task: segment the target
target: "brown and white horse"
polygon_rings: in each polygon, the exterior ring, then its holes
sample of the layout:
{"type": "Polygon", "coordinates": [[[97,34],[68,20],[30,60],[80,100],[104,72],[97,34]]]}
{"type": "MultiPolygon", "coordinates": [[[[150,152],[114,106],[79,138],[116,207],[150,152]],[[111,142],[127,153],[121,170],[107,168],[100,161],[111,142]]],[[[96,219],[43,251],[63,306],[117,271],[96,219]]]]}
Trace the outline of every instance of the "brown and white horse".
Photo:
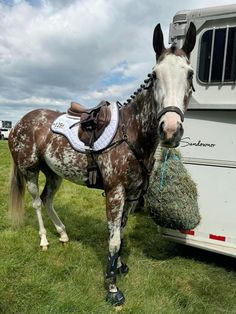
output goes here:
{"type": "MultiPolygon", "coordinates": [[[[105,278],[105,282],[108,292],[108,300],[115,305],[120,305],[124,303],[124,294],[116,287],[116,273],[127,273],[128,267],[120,261],[122,245],[123,231],[127,221],[128,214],[132,208],[136,206],[139,198],[145,188],[148,174],[152,167],[154,153],[159,143],[165,146],[177,147],[183,134],[183,118],[192,90],[192,84],[193,70],[188,59],[196,41],[196,29],[192,22],[187,33],[183,47],[180,49],[174,46],[166,49],[163,42],[163,35],[159,23],[155,28],[153,36],[153,45],[156,55],[156,64],[153,68],[153,72],[132,98],[120,108],[120,117],[118,129],[113,142],[117,144],[94,155],[103,180],[103,185],[106,197],[106,207],[109,235],[109,252],[105,278]]],[[[60,236],[60,242],[68,242],[68,237],[64,226],[53,208],[53,198],[63,178],[78,184],[85,184],[88,178],[87,168],[89,156],[74,150],[66,138],[62,135],[53,133],[50,128],[53,122],[61,113],[49,110],[38,109],[28,113],[18,122],[11,132],[9,139],[9,145],[13,160],[13,168],[11,180],[10,207],[12,218],[17,222],[21,223],[23,215],[23,201],[25,183],[33,199],[33,207],[36,211],[39,224],[40,245],[43,249],[47,249],[48,243],[41,213],[42,205],[46,209],[60,236]],[[45,186],[41,195],[39,194],[38,177],[41,170],[46,176],[45,186]]]]}

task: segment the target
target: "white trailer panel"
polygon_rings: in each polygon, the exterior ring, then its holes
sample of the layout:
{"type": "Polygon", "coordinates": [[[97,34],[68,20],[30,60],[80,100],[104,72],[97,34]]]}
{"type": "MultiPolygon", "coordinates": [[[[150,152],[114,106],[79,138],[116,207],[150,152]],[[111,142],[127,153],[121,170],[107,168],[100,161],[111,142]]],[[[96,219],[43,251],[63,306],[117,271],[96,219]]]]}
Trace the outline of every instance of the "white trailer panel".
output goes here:
{"type": "Polygon", "coordinates": [[[199,197],[198,201],[202,219],[200,225],[194,230],[190,230],[185,233],[165,228],[161,229],[164,236],[176,241],[236,257],[236,204],[235,200],[236,186],[236,111],[202,111],[189,111],[186,116],[185,125],[185,135],[183,138],[180,149],[183,156],[184,163],[189,172],[196,183],[198,188],[199,197]]]}
{"type": "MultiPolygon", "coordinates": [[[[236,139],[236,71],[235,62],[236,40],[232,40],[236,35],[236,5],[218,7],[178,12],[174,17],[170,29],[170,41],[176,40],[177,46],[181,46],[190,20],[197,26],[197,36],[196,45],[191,56],[191,63],[196,73],[194,83],[196,90],[191,100],[184,124],[185,133],[181,142],[180,148],[185,166],[189,171],[193,179],[197,184],[199,196],[199,206],[202,219],[198,227],[193,230],[181,231],[161,228],[162,235],[168,239],[204,249],[236,257],[236,139]],[[212,70],[209,70],[209,81],[203,82],[199,79],[200,59],[203,34],[210,30],[212,36],[217,36],[221,33],[220,29],[224,29],[224,47],[223,59],[225,64],[229,55],[231,54],[231,69],[231,76],[234,80],[224,81],[225,67],[222,68],[222,77],[219,81],[210,79],[212,70]],[[230,50],[227,42],[230,38],[231,43],[230,50]],[[229,38],[229,28],[232,33],[229,38]]],[[[212,63],[213,54],[206,55],[212,63]]],[[[218,52],[217,46],[210,50],[218,52]]]]}

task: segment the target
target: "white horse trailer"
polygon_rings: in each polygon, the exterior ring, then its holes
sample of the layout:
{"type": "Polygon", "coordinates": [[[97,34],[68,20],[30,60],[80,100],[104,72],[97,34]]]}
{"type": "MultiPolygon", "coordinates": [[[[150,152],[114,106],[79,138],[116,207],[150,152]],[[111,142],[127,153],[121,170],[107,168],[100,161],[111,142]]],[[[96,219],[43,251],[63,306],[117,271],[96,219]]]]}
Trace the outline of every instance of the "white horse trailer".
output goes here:
{"type": "Polygon", "coordinates": [[[200,212],[202,219],[200,225],[195,229],[184,232],[161,228],[162,235],[169,239],[193,246],[231,256],[236,258],[236,5],[223,6],[178,12],[173,18],[173,22],[170,26],[170,42],[176,41],[178,46],[182,46],[185,33],[191,20],[195,25],[197,29],[197,39],[195,48],[191,55],[191,63],[195,71],[194,86],[196,90],[191,99],[184,124],[185,132],[180,147],[184,163],[198,187],[200,212]]]}

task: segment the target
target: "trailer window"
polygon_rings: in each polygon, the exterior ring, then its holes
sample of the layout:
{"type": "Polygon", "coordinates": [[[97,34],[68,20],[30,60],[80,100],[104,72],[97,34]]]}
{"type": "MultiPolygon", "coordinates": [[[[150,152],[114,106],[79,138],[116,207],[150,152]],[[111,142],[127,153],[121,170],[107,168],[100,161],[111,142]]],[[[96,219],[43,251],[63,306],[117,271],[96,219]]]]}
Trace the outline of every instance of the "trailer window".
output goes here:
{"type": "Polygon", "coordinates": [[[219,83],[236,83],[236,27],[226,27],[228,28],[213,29],[206,31],[203,35],[201,41],[200,49],[199,68],[198,74],[200,81],[206,83],[210,83],[214,84],[219,83]]]}

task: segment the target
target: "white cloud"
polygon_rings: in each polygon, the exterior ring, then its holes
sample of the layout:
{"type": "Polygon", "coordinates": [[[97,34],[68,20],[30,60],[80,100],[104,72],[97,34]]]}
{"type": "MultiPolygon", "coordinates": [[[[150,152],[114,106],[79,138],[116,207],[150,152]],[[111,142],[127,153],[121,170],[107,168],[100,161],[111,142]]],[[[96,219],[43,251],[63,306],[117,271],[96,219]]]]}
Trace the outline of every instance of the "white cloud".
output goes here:
{"type": "MultiPolygon", "coordinates": [[[[112,100],[118,99],[121,95],[128,94],[130,91],[135,89],[137,85],[134,83],[128,83],[130,84],[122,85],[111,85],[101,90],[97,90],[90,92],[83,96],[83,99],[86,100],[90,100],[90,101],[94,100],[98,101],[102,99],[114,99],[112,100]]],[[[125,101],[125,99],[120,100],[123,101],[125,101]]]]}
{"type": "Polygon", "coordinates": [[[210,0],[197,2],[192,0],[172,1],[148,0],[144,1],[126,0],[75,0],[71,1],[57,0],[9,0],[0,2],[0,119],[9,119],[9,115],[15,121],[28,110],[40,107],[46,107],[64,110],[71,100],[83,101],[87,105],[94,104],[104,98],[110,101],[126,99],[151,70],[155,60],[152,48],[152,31],[157,22],[161,22],[167,43],[169,24],[175,13],[180,10],[219,4],[226,4],[225,1],[210,0]]]}

